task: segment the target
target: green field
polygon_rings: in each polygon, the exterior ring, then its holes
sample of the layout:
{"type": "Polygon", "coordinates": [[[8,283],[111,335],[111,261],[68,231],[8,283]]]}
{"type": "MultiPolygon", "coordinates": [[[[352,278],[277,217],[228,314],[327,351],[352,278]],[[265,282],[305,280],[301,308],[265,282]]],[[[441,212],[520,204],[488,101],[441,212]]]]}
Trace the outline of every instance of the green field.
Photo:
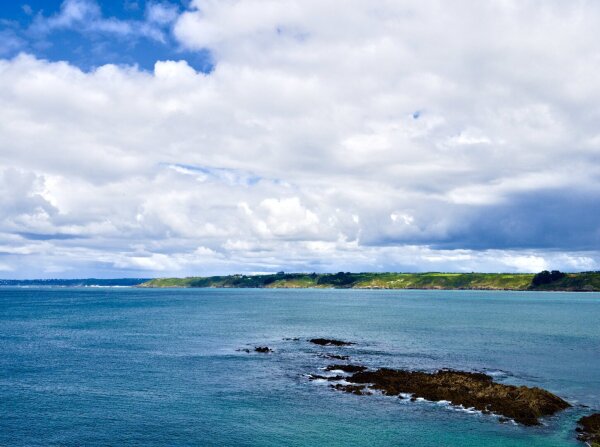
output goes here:
{"type": "Polygon", "coordinates": [[[249,288],[346,288],[369,289],[412,289],[483,290],[530,290],[553,291],[600,291],[600,272],[591,272],[563,274],[558,272],[553,276],[549,272],[537,274],[477,273],[349,273],[341,272],[334,274],[300,273],[280,273],[275,274],[257,275],[238,275],[178,278],[157,278],[141,284],[140,287],[156,287],[160,288],[177,287],[249,288]]]}

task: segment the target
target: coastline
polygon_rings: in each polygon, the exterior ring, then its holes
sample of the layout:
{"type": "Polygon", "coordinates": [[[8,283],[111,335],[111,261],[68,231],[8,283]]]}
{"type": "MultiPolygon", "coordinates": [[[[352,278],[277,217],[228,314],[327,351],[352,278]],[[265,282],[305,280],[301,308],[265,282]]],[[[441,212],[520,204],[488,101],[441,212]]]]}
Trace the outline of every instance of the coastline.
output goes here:
{"type": "Polygon", "coordinates": [[[402,290],[423,291],[471,291],[494,292],[540,292],[551,293],[560,292],[583,293],[599,293],[599,290],[563,289],[545,289],[541,290],[533,289],[514,289],[492,288],[440,288],[410,287],[400,288],[368,287],[316,287],[312,286],[302,287],[288,287],[284,286],[264,287],[247,287],[225,286],[202,286],[198,287],[192,286],[150,286],[141,284],[134,286],[128,286],[125,288],[156,289],[253,289],[288,290],[357,290],[386,291],[398,291],[402,290]]]}
{"type": "Polygon", "coordinates": [[[600,292],[600,272],[589,272],[561,274],[555,279],[540,284],[537,279],[541,274],[469,273],[348,273],[340,272],[335,274],[299,273],[281,273],[266,275],[237,275],[202,277],[170,278],[156,278],[135,286],[143,288],[247,288],[260,289],[264,288],[281,289],[350,289],[373,290],[453,290],[508,291],[551,291],[574,292],[600,292]]]}

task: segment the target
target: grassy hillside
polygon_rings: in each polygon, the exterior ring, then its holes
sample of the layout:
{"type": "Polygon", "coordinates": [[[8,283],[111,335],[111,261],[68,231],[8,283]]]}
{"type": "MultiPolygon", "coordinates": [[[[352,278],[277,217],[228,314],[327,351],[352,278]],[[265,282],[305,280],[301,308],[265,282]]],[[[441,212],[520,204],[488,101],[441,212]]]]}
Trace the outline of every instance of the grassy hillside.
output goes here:
{"type": "Polygon", "coordinates": [[[499,274],[477,273],[462,274],[458,273],[425,273],[423,274],[389,274],[375,275],[367,280],[358,282],[355,286],[363,288],[391,288],[440,289],[497,289],[520,290],[526,289],[529,286],[534,275],[532,274],[499,274]]]}
{"type": "Polygon", "coordinates": [[[462,273],[344,273],[328,274],[282,273],[263,275],[233,275],[225,276],[153,279],[141,285],[141,287],[206,287],[229,288],[359,288],[382,289],[467,289],[490,290],[549,290],[600,291],[600,272],[593,272],[566,274],[558,272],[543,272],[537,275],[531,274],[462,273]]]}
{"type": "Polygon", "coordinates": [[[158,288],[181,287],[192,287],[190,282],[197,278],[157,278],[146,282],[139,285],[139,287],[154,287],[158,288]]]}

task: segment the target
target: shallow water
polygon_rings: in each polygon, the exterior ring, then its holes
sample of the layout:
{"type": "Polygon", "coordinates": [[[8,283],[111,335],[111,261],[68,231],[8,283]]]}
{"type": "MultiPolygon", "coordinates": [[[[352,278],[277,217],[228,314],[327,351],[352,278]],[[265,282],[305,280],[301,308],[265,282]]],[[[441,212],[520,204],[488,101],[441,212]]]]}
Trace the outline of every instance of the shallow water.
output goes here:
{"type": "Polygon", "coordinates": [[[600,294],[514,292],[206,289],[30,289],[1,288],[0,301],[0,445],[18,446],[45,445],[121,445],[170,446],[197,445],[276,446],[354,445],[391,446],[576,446],[574,424],[581,415],[600,407],[600,294]],[[350,355],[354,363],[428,370],[445,367],[489,372],[499,381],[546,388],[575,404],[573,408],[546,420],[540,428],[499,423],[497,418],[454,408],[443,403],[415,402],[382,396],[356,396],[331,390],[328,383],[310,382],[306,376],[333,362],[318,355],[324,352],[350,355]],[[322,336],[357,342],[354,346],[338,348],[313,346],[305,339],[322,336]],[[273,354],[246,353],[236,350],[262,345],[275,349],[273,354]]]}

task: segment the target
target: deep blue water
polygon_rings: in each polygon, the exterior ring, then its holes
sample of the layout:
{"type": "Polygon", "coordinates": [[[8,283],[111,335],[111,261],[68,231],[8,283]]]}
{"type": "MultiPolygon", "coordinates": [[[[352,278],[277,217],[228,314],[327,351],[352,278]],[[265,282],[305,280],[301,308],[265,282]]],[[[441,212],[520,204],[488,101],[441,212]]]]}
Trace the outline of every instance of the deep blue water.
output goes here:
{"type": "Polygon", "coordinates": [[[381,446],[576,446],[574,424],[581,415],[600,408],[600,294],[513,292],[204,289],[34,289],[0,288],[0,446],[60,445],[65,446],[185,446],[190,445],[281,446],[360,445],[381,446]],[[353,362],[369,365],[426,369],[449,368],[489,371],[502,382],[544,387],[575,404],[573,408],[545,421],[541,428],[499,423],[496,417],[463,412],[434,403],[407,401],[385,396],[356,396],[331,390],[326,383],[310,382],[306,376],[331,362],[318,355],[323,352],[350,354],[353,362]],[[319,335],[357,342],[353,347],[325,348],[312,345],[305,340],[319,335]],[[245,353],[236,350],[265,344],[275,349],[273,354],[245,353]]]}

